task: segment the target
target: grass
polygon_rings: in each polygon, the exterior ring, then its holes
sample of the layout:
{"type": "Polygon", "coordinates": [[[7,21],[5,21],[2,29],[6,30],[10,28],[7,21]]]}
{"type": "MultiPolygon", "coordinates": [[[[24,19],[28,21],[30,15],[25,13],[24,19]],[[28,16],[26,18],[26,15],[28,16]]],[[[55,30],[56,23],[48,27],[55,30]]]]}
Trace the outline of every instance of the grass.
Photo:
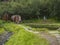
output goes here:
{"type": "Polygon", "coordinates": [[[49,30],[58,30],[56,29],[60,28],[60,23],[53,19],[48,19],[45,21],[42,19],[34,19],[32,20],[25,20],[21,23],[23,24],[34,28],[47,28],[49,30]]]}
{"type": "MultiPolygon", "coordinates": [[[[45,39],[37,37],[37,36],[32,33],[30,33],[24,30],[23,28],[16,25],[10,24],[12,28],[10,28],[11,30],[9,31],[12,31],[14,27],[14,30],[17,30],[12,32],[16,32],[15,33],[11,38],[6,44],[7,45],[39,45],[43,44],[44,45],[46,43],[46,45],[48,45],[48,43],[47,43],[44,41],[45,39]],[[16,26],[17,26],[17,27],[16,28],[16,26]],[[14,41],[15,40],[17,41],[14,41]],[[41,41],[40,42],[40,40],[41,40],[41,41]],[[13,42],[14,42],[14,43],[13,44],[13,42]]],[[[9,28],[9,27],[8,26],[8,28],[9,28]]]]}
{"type": "Polygon", "coordinates": [[[43,19],[34,19],[32,20],[25,20],[21,23],[23,24],[31,27],[35,29],[32,30],[37,31],[41,31],[39,32],[43,31],[47,31],[45,32],[52,31],[56,31],[57,30],[58,32],[58,28],[60,33],[60,28],[59,30],[60,26],[60,22],[57,21],[53,19],[47,19],[44,23],[43,19]]]}
{"type": "Polygon", "coordinates": [[[48,29],[46,28],[33,28],[33,31],[44,32],[42,31],[47,32],[48,32],[48,29]]]}
{"type": "Polygon", "coordinates": [[[0,34],[3,34],[1,33],[5,32],[4,28],[0,28],[0,34]]]}
{"type": "Polygon", "coordinates": [[[32,19],[28,20],[24,20],[23,19],[22,24],[24,23],[25,24],[34,24],[32,23],[37,24],[48,24],[51,25],[49,24],[54,25],[60,25],[60,22],[59,22],[54,19],[48,19],[44,21],[43,19],[32,19]]]}
{"type": "MultiPolygon", "coordinates": [[[[49,42],[45,39],[40,37],[36,34],[26,31],[22,26],[18,26],[18,25],[13,23],[9,23],[5,22],[2,26],[4,26],[1,28],[3,28],[7,31],[13,32],[13,34],[8,41],[8,42],[5,43],[5,45],[49,45],[49,42]]],[[[2,23],[1,22],[1,24],[2,24],[2,23]]],[[[3,32],[3,31],[2,30],[2,32],[3,32]]]]}
{"type": "MultiPolygon", "coordinates": [[[[32,19],[28,20],[23,20],[22,23],[44,23],[46,22],[42,19],[32,19]]],[[[54,19],[48,19],[47,18],[46,23],[51,23],[58,22],[54,19]]]]}
{"type": "Polygon", "coordinates": [[[60,28],[60,24],[42,24],[34,23],[36,24],[32,23],[26,23],[25,25],[35,28],[46,28],[50,30],[58,30],[56,29],[60,28]]]}

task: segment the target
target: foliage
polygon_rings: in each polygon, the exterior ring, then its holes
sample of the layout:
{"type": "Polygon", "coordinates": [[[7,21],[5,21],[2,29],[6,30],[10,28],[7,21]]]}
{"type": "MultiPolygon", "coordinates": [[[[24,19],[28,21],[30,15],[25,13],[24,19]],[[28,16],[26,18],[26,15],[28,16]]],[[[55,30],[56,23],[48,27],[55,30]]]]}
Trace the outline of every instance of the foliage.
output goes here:
{"type": "Polygon", "coordinates": [[[60,17],[59,13],[60,15],[60,8],[59,4],[60,6],[60,1],[58,0],[12,0],[5,2],[6,1],[1,1],[0,4],[0,15],[3,15],[4,12],[8,12],[10,14],[18,14],[22,16],[22,19],[26,19],[39,18],[37,19],[42,18],[45,16],[48,18],[53,18],[54,17],[56,19],[60,19],[59,17],[60,17]]]}
{"type": "Polygon", "coordinates": [[[57,23],[59,22],[54,19],[48,19],[45,21],[42,19],[29,19],[27,20],[23,20],[22,23],[41,23],[39,24],[43,23],[41,24],[47,23],[45,24],[53,23],[57,23]]]}

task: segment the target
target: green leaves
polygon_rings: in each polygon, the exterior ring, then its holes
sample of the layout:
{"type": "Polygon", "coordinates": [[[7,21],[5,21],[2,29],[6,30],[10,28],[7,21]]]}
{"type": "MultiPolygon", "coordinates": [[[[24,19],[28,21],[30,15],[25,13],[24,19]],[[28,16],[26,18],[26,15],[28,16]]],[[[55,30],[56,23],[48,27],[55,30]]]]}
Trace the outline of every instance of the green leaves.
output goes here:
{"type": "Polygon", "coordinates": [[[0,15],[4,15],[2,14],[6,11],[10,13],[11,14],[18,14],[22,16],[22,18],[27,19],[28,16],[28,19],[35,18],[37,18],[40,17],[38,18],[42,17],[42,19],[44,15],[45,16],[49,18],[50,17],[54,18],[53,17],[59,18],[60,10],[59,6],[60,8],[59,4],[60,6],[60,1],[58,0],[11,0],[7,2],[0,2],[0,15]],[[37,13],[38,11],[39,13],[40,14],[37,13]],[[38,15],[39,15],[39,16],[38,17],[38,15]]]}

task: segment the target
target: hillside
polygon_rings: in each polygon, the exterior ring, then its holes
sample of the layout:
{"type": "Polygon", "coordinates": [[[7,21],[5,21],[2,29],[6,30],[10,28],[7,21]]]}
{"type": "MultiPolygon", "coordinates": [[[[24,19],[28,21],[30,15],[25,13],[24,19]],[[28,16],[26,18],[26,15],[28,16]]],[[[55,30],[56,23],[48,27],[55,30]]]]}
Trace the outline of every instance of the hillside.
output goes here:
{"type": "MultiPolygon", "coordinates": [[[[3,35],[4,33],[6,33],[7,30],[8,32],[12,32],[12,35],[9,36],[8,40],[6,42],[4,42],[5,45],[49,45],[48,41],[45,39],[38,36],[37,34],[34,34],[34,33],[26,31],[22,26],[18,26],[21,25],[21,24],[18,25],[18,24],[14,24],[14,23],[7,23],[7,22],[2,22],[2,21],[0,21],[1,23],[0,24],[2,24],[0,25],[0,28],[2,28],[0,32],[1,32],[1,35],[0,36],[3,35]],[[3,29],[5,30],[3,31],[3,29]],[[4,31],[5,31],[5,32],[4,31]]],[[[1,43],[1,40],[0,40],[0,43],[1,43]]],[[[8,35],[9,33],[7,33],[8,35]]],[[[5,36],[5,35],[4,35],[5,36]]]]}

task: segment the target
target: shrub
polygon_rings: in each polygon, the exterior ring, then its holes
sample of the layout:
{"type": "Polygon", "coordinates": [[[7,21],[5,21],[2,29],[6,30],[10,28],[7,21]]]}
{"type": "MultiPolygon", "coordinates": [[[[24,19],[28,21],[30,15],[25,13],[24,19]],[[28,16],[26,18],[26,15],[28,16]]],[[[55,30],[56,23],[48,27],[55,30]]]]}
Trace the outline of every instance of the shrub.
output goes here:
{"type": "Polygon", "coordinates": [[[30,26],[34,28],[46,28],[50,30],[57,30],[60,26],[60,25],[56,24],[38,24],[34,23],[36,24],[30,23],[32,24],[27,23],[29,24],[24,24],[30,26]]]}

